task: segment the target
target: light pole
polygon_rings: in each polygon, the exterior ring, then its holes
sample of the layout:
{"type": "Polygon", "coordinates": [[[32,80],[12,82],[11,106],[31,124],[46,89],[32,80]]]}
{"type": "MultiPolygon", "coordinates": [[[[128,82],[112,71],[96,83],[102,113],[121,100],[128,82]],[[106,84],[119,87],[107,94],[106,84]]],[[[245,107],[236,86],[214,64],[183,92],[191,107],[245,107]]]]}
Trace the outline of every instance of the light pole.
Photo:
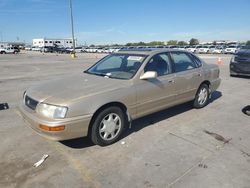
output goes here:
{"type": "Polygon", "coordinates": [[[69,0],[70,11],[71,23],[72,38],[73,42],[72,40],[73,46],[72,57],[75,57],[73,58],[77,57],[75,55],[75,46],[74,31],[74,25],[73,20],[72,5],[72,0],[69,0]]]}

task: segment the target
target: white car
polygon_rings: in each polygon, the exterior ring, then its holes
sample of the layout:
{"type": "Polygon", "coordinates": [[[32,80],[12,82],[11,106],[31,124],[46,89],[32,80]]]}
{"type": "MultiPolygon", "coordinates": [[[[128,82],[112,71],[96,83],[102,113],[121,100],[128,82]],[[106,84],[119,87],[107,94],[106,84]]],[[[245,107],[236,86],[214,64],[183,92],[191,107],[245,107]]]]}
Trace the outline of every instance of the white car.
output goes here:
{"type": "Polygon", "coordinates": [[[212,46],[208,46],[209,50],[208,53],[212,53],[213,51],[216,47],[215,45],[210,45],[212,46]]]}
{"type": "Polygon", "coordinates": [[[100,47],[96,49],[98,50],[95,52],[100,53],[104,53],[104,48],[100,47]]]}
{"type": "Polygon", "coordinates": [[[109,49],[109,53],[113,53],[115,50],[115,48],[114,47],[110,47],[109,49]]]}
{"type": "Polygon", "coordinates": [[[232,45],[228,46],[225,50],[225,54],[235,54],[239,48],[239,46],[235,45],[232,45]]]}
{"type": "Polygon", "coordinates": [[[203,47],[201,45],[197,45],[195,46],[189,46],[191,47],[187,48],[187,51],[194,53],[198,52],[199,48],[203,47]]]}
{"type": "Polygon", "coordinates": [[[82,47],[76,47],[75,50],[76,53],[82,53],[83,51],[82,47]]]}
{"type": "Polygon", "coordinates": [[[88,50],[89,53],[95,53],[97,49],[93,47],[90,47],[88,50]]]}
{"type": "Polygon", "coordinates": [[[211,53],[216,54],[220,54],[224,53],[224,48],[221,46],[216,46],[211,52],[211,53]]]}
{"type": "Polygon", "coordinates": [[[8,54],[13,53],[14,55],[15,51],[13,48],[0,48],[0,54],[6,54],[10,53],[8,54]]]}
{"type": "Polygon", "coordinates": [[[88,47],[83,50],[84,52],[89,53],[90,52],[90,48],[88,47]]]}
{"type": "Polygon", "coordinates": [[[118,52],[121,48],[120,47],[116,47],[115,49],[114,47],[114,52],[118,52]]]}
{"type": "Polygon", "coordinates": [[[32,49],[32,47],[30,46],[26,46],[25,49],[27,51],[31,51],[32,49]]]}
{"type": "Polygon", "coordinates": [[[209,46],[201,46],[203,47],[198,48],[197,52],[200,53],[208,53],[209,51],[209,46]]]}
{"type": "Polygon", "coordinates": [[[33,51],[40,51],[42,49],[39,47],[34,46],[30,49],[33,51]]]}

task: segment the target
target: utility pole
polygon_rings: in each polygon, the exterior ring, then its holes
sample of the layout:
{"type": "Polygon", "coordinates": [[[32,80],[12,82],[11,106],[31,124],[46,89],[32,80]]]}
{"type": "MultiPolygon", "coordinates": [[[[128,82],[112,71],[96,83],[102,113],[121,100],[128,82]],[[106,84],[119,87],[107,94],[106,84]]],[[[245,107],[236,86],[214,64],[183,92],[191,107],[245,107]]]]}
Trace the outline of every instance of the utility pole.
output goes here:
{"type": "Polygon", "coordinates": [[[75,45],[74,30],[73,16],[72,9],[72,0],[69,0],[70,11],[71,23],[72,38],[73,42],[72,40],[73,46],[72,57],[75,58],[76,57],[75,52],[75,45]]]}

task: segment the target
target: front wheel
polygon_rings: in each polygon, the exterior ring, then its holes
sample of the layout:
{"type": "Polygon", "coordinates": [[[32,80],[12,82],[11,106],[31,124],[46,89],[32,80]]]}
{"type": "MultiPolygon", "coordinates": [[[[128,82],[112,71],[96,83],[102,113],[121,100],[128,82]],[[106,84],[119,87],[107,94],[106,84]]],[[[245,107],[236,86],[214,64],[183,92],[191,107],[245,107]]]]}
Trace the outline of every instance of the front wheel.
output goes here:
{"type": "Polygon", "coordinates": [[[118,140],[125,126],[125,116],[123,111],[118,107],[113,106],[115,107],[109,107],[100,112],[95,119],[91,130],[91,139],[93,143],[102,146],[110,145],[118,140]]]}
{"type": "Polygon", "coordinates": [[[194,107],[198,109],[201,108],[205,107],[208,103],[209,97],[209,88],[207,84],[202,84],[198,90],[196,94],[195,99],[193,105],[194,107]]]}

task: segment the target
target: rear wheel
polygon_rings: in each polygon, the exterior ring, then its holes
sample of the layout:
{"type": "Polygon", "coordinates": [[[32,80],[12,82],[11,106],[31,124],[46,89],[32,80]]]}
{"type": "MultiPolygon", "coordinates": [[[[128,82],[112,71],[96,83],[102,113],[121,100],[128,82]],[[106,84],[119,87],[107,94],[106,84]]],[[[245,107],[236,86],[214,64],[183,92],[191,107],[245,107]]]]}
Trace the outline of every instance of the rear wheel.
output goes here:
{"type": "Polygon", "coordinates": [[[202,84],[198,90],[196,94],[196,96],[194,101],[193,106],[198,109],[201,108],[205,107],[208,103],[209,97],[209,88],[207,84],[202,84]]]}
{"type": "Polygon", "coordinates": [[[102,146],[110,145],[118,140],[124,128],[125,122],[125,116],[123,111],[118,107],[113,106],[105,109],[98,114],[93,123],[93,125],[91,131],[91,139],[93,143],[102,146]]]}

